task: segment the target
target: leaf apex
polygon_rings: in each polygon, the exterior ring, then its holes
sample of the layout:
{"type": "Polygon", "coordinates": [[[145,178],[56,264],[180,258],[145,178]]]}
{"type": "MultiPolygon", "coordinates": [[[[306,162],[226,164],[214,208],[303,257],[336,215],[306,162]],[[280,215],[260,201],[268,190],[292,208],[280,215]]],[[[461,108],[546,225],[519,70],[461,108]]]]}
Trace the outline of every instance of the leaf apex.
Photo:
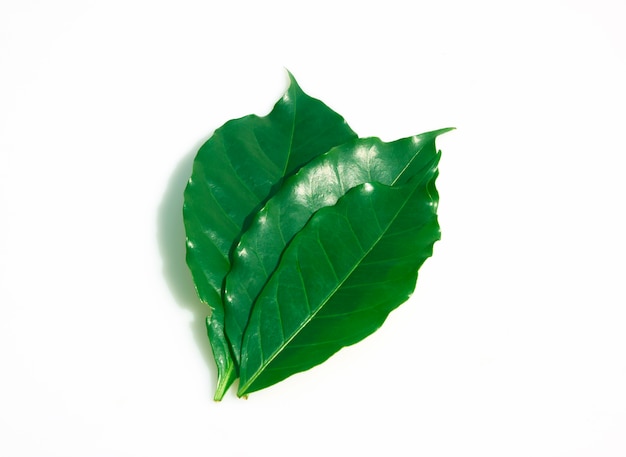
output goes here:
{"type": "Polygon", "coordinates": [[[421,136],[427,136],[425,135],[436,137],[451,131],[456,130],[456,127],[446,127],[448,128],[443,128],[423,133],[424,134],[418,135],[421,136]]]}
{"type": "Polygon", "coordinates": [[[285,70],[287,73],[290,81],[290,85],[294,86],[294,88],[296,88],[300,89],[300,87],[296,79],[289,69],[285,68],[285,70]]]}

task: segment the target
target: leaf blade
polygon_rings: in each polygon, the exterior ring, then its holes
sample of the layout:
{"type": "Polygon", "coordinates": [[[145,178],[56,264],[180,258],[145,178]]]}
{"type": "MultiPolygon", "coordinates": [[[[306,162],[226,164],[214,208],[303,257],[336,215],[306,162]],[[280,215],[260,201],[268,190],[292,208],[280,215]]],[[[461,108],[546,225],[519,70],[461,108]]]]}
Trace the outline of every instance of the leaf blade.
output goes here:
{"type": "Polygon", "coordinates": [[[297,372],[306,370],[322,362],[343,347],[359,341],[377,329],[391,312],[413,293],[419,267],[431,255],[434,242],[440,238],[436,214],[438,196],[435,188],[436,168],[425,179],[397,187],[366,183],[351,190],[336,205],[320,209],[286,249],[278,267],[255,302],[244,337],[238,396],[245,395],[273,384],[297,372]],[[330,269],[313,260],[321,255],[320,248],[326,253],[338,278],[335,282],[315,283],[319,274],[330,276],[330,269]],[[380,266],[375,264],[381,259],[396,259],[395,265],[382,274],[384,287],[371,282],[372,277],[381,276],[380,266]],[[302,277],[303,287],[292,291],[291,296],[279,296],[283,283],[293,283],[293,275],[302,277]],[[289,327],[281,327],[281,336],[274,329],[277,321],[283,321],[286,316],[292,321],[289,327]],[[362,221],[375,218],[380,222],[374,226],[364,226],[362,221]],[[313,306],[309,312],[302,303],[304,294],[313,306]]]}

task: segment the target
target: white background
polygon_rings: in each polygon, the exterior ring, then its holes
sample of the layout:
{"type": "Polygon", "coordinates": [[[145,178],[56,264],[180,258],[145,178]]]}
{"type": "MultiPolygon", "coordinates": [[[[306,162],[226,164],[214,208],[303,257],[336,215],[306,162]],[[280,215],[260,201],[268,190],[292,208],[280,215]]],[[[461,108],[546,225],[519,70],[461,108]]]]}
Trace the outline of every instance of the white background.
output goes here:
{"type": "Polygon", "coordinates": [[[605,457],[626,456],[626,306],[625,279],[626,36],[624,3],[618,0],[501,2],[293,1],[66,1],[3,0],[0,4],[0,454],[8,456],[317,456],[321,455],[605,457]],[[442,127],[457,126],[437,143],[443,151],[439,180],[442,239],[421,271],[415,296],[391,315],[381,330],[360,344],[341,351],[323,365],[240,401],[231,391],[221,403],[212,402],[216,374],[202,324],[206,311],[198,303],[184,261],[184,236],[181,219],[182,193],[196,149],[226,120],[252,113],[265,115],[287,87],[287,67],[305,90],[341,113],[359,134],[390,140],[442,127]]]}

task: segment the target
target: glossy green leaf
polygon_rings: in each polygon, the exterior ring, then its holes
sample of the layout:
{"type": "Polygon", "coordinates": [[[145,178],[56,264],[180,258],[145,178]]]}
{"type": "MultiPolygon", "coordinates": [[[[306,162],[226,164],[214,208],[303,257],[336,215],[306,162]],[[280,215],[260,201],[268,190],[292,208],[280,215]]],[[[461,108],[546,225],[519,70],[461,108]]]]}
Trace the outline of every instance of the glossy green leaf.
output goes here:
{"type": "Polygon", "coordinates": [[[253,115],[227,122],[201,147],[194,162],[192,175],[185,190],[183,212],[187,241],[187,262],[192,274],[199,298],[212,309],[207,322],[207,331],[218,368],[218,386],[215,397],[218,401],[235,378],[237,369],[232,357],[224,330],[224,308],[222,300],[223,281],[230,268],[230,251],[253,213],[279,188],[283,180],[312,159],[334,147],[357,137],[342,118],[320,101],[305,94],[290,74],[290,85],[286,93],[276,104],[270,114],[264,117],[253,115]]]}
{"type": "MultiPolygon", "coordinates": [[[[232,258],[232,266],[225,283],[226,330],[235,355],[239,353],[245,328],[255,299],[276,267],[284,248],[303,227],[313,213],[323,207],[332,205],[350,189],[366,182],[377,182],[388,185],[403,185],[415,176],[428,174],[438,159],[435,143],[435,137],[451,129],[444,129],[386,143],[377,138],[358,139],[336,147],[312,161],[284,183],[282,187],[255,216],[248,229],[242,236],[232,258]]],[[[370,223],[364,219],[363,224],[370,223]]]]}
{"type": "Polygon", "coordinates": [[[440,235],[436,214],[438,197],[434,184],[437,172],[436,161],[424,176],[418,176],[405,185],[392,187],[377,183],[366,183],[352,189],[334,205],[320,209],[294,238],[285,250],[277,268],[263,288],[255,302],[244,335],[241,359],[239,395],[245,395],[273,384],[295,373],[306,370],[324,361],[341,348],[359,341],[380,327],[390,312],[406,300],[413,293],[419,267],[432,253],[433,245],[440,235]]]}

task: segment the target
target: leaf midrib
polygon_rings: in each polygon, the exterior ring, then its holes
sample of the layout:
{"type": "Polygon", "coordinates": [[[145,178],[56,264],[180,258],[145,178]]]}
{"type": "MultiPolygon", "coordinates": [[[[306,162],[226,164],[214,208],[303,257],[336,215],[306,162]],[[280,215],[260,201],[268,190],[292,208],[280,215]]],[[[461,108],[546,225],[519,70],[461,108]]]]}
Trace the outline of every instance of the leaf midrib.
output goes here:
{"type": "MultiPolygon", "coordinates": [[[[283,168],[281,177],[279,178],[279,182],[285,178],[290,163],[293,150],[293,143],[295,132],[296,119],[297,115],[297,110],[298,98],[297,89],[294,87],[293,105],[293,109],[292,124],[291,128],[289,144],[285,162],[283,168]]],[[[289,87],[293,87],[294,85],[292,81],[289,87]]]]}

